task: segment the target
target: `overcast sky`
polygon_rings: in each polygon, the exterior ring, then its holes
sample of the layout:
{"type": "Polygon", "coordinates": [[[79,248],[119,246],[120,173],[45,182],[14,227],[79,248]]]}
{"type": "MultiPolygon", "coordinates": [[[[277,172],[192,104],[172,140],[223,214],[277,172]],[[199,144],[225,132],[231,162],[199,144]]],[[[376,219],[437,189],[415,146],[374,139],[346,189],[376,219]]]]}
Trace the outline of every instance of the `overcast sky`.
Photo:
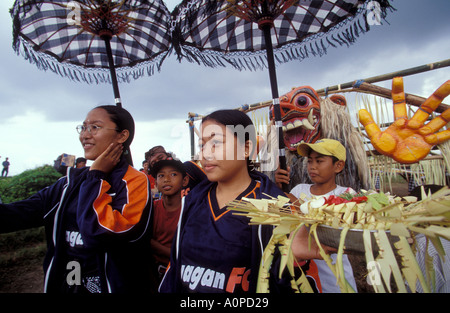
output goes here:
{"type": "MultiPolygon", "coordinates": [[[[0,50],[0,163],[8,156],[11,163],[10,174],[15,175],[25,170],[53,162],[60,153],[67,153],[82,157],[83,153],[75,128],[84,119],[88,111],[97,105],[114,103],[111,85],[92,85],[70,81],[51,72],[42,71],[15,54],[12,48],[12,26],[9,10],[13,4],[14,0],[2,0],[0,6],[0,40],[2,44],[0,50]]],[[[218,109],[235,107],[271,99],[268,71],[238,71],[233,69],[217,68],[213,69],[186,62],[179,63],[172,54],[163,64],[161,71],[150,77],[144,77],[130,83],[119,85],[123,106],[131,112],[137,123],[135,139],[131,147],[135,166],[139,167],[147,150],[153,146],[161,144],[185,161],[190,158],[189,130],[186,121],[188,112],[206,114],[218,109]]],[[[391,2],[397,11],[388,14],[388,24],[373,26],[369,32],[359,37],[356,43],[349,47],[330,48],[326,55],[287,63],[277,67],[280,96],[296,86],[309,85],[316,89],[426,64],[450,58],[450,0],[395,0],[391,2]]],[[[446,68],[403,78],[406,92],[427,97],[444,82],[450,78],[450,68],[446,68]]],[[[178,1],[165,1],[170,11],[178,1]]],[[[391,82],[385,82],[378,85],[389,87],[391,82]]]]}

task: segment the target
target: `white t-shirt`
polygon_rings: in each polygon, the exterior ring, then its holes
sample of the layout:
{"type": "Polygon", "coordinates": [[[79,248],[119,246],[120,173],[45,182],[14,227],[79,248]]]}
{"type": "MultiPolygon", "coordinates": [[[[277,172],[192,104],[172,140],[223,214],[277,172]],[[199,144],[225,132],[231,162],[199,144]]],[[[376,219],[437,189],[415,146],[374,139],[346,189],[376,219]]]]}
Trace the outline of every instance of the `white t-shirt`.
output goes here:
{"type": "Polygon", "coordinates": [[[310,190],[310,189],[312,185],[310,184],[300,184],[296,186],[289,192],[292,194],[296,197],[299,198],[302,193],[304,193],[305,194],[307,199],[311,199],[314,196],[324,196],[335,195],[337,196],[347,191],[352,190],[352,188],[348,187],[344,187],[337,185],[335,189],[323,195],[313,195],[310,190]]]}
{"type": "MultiPolygon", "coordinates": [[[[323,293],[341,293],[340,289],[337,283],[337,280],[333,273],[324,260],[315,259],[314,261],[318,268],[318,272],[321,283],[323,293]]],[[[306,199],[310,199],[314,196],[324,196],[335,195],[337,196],[349,190],[353,190],[351,188],[343,187],[338,185],[335,189],[329,192],[324,195],[313,195],[310,190],[312,184],[299,184],[292,189],[290,193],[299,198],[302,193],[306,194],[306,199]]],[[[350,263],[346,254],[343,254],[343,264],[345,277],[349,283],[355,291],[357,290],[354,276],[351,264],[350,263]]],[[[337,254],[330,254],[333,261],[333,265],[336,262],[337,254]]]]}

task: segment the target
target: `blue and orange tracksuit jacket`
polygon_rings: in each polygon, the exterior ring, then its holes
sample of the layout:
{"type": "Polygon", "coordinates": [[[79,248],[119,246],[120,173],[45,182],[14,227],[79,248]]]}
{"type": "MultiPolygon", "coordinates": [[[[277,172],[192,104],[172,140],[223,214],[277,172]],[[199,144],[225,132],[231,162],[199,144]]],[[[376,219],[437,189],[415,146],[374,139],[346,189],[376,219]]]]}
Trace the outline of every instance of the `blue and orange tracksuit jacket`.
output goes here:
{"type": "Polygon", "coordinates": [[[129,166],[123,158],[110,174],[85,168],[69,170],[66,176],[26,200],[13,203],[0,205],[0,232],[7,232],[45,225],[48,250],[44,261],[45,281],[44,291],[49,292],[81,292],[85,291],[98,292],[152,292],[155,287],[153,279],[150,243],[152,202],[150,184],[146,175],[129,166]]]}
{"type": "MultiPolygon", "coordinates": [[[[212,293],[255,293],[258,275],[262,254],[272,235],[273,227],[268,225],[250,226],[248,217],[234,215],[232,211],[218,208],[215,199],[215,183],[204,180],[193,189],[183,200],[183,205],[177,230],[173,240],[170,258],[170,263],[159,289],[160,293],[184,293],[189,292],[212,293]]],[[[250,175],[253,183],[237,198],[245,197],[261,199],[270,196],[276,197],[285,194],[263,174],[253,171],[250,175]]],[[[278,275],[280,256],[277,248],[271,273],[270,288],[271,292],[291,292],[290,279],[286,274],[279,280],[278,275]]]]}

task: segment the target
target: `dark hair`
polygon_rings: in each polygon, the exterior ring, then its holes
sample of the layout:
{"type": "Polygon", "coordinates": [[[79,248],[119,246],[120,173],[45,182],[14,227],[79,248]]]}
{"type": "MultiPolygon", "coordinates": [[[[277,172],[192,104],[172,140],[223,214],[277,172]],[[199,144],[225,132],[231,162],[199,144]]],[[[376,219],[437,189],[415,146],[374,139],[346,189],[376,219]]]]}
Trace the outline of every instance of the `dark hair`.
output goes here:
{"type": "MultiPolygon", "coordinates": [[[[242,144],[249,140],[253,143],[252,148],[249,155],[251,156],[256,149],[256,143],[257,145],[256,136],[256,130],[252,121],[248,115],[241,111],[237,110],[228,110],[219,110],[214,112],[202,118],[202,123],[209,120],[213,120],[225,126],[232,126],[234,127],[239,126],[243,126],[244,130],[245,130],[243,139],[242,136],[237,136],[236,130],[234,133],[235,137],[236,137],[240,140],[242,144]]],[[[252,166],[250,158],[247,159],[247,164],[250,170],[252,166]]]]}
{"type": "MultiPolygon", "coordinates": [[[[325,157],[330,157],[332,161],[333,165],[340,160],[338,158],[334,156],[321,154],[319,153],[321,155],[325,157]]],[[[343,168],[340,172],[336,174],[336,176],[344,172],[345,170],[345,168],[343,168]]],[[[308,158],[309,156],[310,155],[312,151],[315,151],[311,149],[310,149],[308,153],[308,158]]]]}
{"type": "Polygon", "coordinates": [[[80,157],[76,159],[75,164],[76,164],[80,163],[88,161],[87,160],[87,159],[83,157],[80,157]]]}
{"type": "Polygon", "coordinates": [[[160,145],[152,147],[149,151],[148,150],[145,154],[145,160],[147,160],[147,161],[158,152],[162,152],[167,154],[164,147],[160,145]]]}
{"type": "Polygon", "coordinates": [[[156,179],[157,178],[157,174],[165,167],[172,167],[181,174],[183,178],[187,175],[186,170],[183,163],[181,161],[173,159],[170,156],[168,159],[157,161],[154,165],[150,170],[150,174],[156,179]]]}
{"type": "Polygon", "coordinates": [[[323,154],[314,150],[310,148],[309,149],[307,152],[307,154],[308,158],[313,151],[317,153],[322,156],[327,157],[331,157],[332,159],[333,164],[334,164],[338,161],[340,160],[336,157],[332,155],[329,155],[323,154]]]}
{"type": "Polygon", "coordinates": [[[133,163],[131,155],[130,146],[133,140],[135,132],[135,125],[134,120],[130,113],[125,109],[121,107],[113,105],[104,105],[94,108],[97,109],[104,109],[108,114],[112,122],[116,124],[118,130],[116,131],[120,132],[124,130],[128,130],[129,136],[127,140],[123,144],[124,149],[123,151],[123,155],[131,166],[133,166],[133,163]]]}

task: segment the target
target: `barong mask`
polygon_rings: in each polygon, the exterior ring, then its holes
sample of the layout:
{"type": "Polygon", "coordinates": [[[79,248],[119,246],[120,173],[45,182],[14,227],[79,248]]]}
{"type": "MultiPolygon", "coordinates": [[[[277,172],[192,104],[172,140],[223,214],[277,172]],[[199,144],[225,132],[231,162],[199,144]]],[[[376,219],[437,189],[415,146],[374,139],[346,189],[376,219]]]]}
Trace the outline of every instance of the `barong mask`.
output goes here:
{"type": "MultiPolygon", "coordinates": [[[[321,128],[320,130],[321,115],[320,98],[314,89],[308,86],[302,86],[293,89],[288,93],[280,97],[280,103],[282,124],[285,147],[291,151],[295,152],[299,144],[304,143],[313,143],[321,137],[321,128]]],[[[332,95],[330,98],[334,103],[345,106],[346,102],[345,97],[338,95],[332,95]]],[[[272,121],[274,115],[273,106],[270,107],[270,117],[272,121]]]]}

